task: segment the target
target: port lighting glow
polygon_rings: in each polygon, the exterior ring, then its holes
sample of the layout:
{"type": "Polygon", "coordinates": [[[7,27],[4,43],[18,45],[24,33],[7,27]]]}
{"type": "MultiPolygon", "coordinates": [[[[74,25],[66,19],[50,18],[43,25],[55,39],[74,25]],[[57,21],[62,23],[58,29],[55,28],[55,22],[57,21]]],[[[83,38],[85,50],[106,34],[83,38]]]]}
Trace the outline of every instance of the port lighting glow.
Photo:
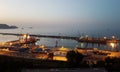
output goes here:
{"type": "Polygon", "coordinates": [[[116,44],[115,46],[115,43],[110,43],[110,46],[113,48],[115,48],[116,44]]]}
{"type": "Polygon", "coordinates": [[[107,39],[107,37],[104,37],[104,39],[107,39]]]}
{"type": "Polygon", "coordinates": [[[115,36],[112,36],[113,39],[115,39],[115,36]]]}

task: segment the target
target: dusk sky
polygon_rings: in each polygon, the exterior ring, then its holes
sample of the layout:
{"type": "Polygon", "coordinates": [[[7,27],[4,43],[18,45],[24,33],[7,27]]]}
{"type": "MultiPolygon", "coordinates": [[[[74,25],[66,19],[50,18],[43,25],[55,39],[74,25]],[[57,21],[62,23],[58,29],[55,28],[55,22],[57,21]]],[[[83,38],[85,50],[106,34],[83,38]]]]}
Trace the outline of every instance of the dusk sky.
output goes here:
{"type": "Polygon", "coordinates": [[[82,27],[93,26],[97,26],[101,27],[104,25],[113,26],[117,27],[120,26],[120,0],[0,0],[0,23],[15,24],[28,24],[33,25],[31,24],[38,25],[70,25],[72,26],[77,25],[82,27]],[[117,25],[119,26],[114,26],[117,25]]]}

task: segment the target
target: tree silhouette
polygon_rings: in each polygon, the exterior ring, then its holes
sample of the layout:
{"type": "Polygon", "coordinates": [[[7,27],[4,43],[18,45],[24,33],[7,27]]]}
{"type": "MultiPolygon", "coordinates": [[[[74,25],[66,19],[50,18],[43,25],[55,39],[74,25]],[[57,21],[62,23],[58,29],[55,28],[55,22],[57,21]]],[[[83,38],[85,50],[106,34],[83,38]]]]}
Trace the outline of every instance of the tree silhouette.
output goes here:
{"type": "Polygon", "coordinates": [[[66,56],[69,68],[70,67],[78,67],[82,61],[82,60],[84,56],[80,53],[76,51],[72,51],[74,50],[70,51],[69,51],[66,56]]]}
{"type": "Polygon", "coordinates": [[[54,54],[53,53],[49,53],[48,55],[48,59],[50,60],[54,60],[53,59],[54,54]]]}
{"type": "Polygon", "coordinates": [[[120,72],[120,67],[119,69],[120,65],[120,58],[116,58],[114,57],[112,58],[108,57],[107,59],[106,57],[105,64],[106,62],[105,67],[108,72],[110,72],[115,71],[116,72],[116,71],[119,72],[120,72]]]}

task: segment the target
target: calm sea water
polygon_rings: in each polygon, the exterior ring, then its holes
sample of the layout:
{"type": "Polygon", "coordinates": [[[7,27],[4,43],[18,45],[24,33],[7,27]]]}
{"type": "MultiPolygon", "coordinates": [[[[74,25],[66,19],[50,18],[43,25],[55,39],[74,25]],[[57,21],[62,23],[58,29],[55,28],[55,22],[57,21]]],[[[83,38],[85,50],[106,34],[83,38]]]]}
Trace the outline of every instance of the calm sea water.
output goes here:
{"type": "MultiPolygon", "coordinates": [[[[3,33],[23,33],[36,34],[49,35],[53,35],[68,36],[73,36],[75,35],[71,32],[66,32],[66,33],[63,31],[62,31],[55,29],[44,28],[34,27],[33,28],[25,27],[23,28],[21,27],[17,29],[1,29],[0,32],[3,33]]],[[[57,39],[58,42],[58,46],[61,47],[62,46],[66,47],[73,48],[79,44],[79,43],[73,40],[60,39],[46,38],[40,38],[40,41],[37,42],[37,44],[42,45],[40,44],[45,44],[47,46],[53,46],[54,47],[57,39]]],[[[18,36],[6,35],[0,35],[0,42],[5,42],[13,40],[17,40],[19,37],[18,36]]]]}
{"type": "MultiPolygon", "coordinates": [[[[23,33],[36,34],[49,35],[53,35],[68,36],[76,36],[80,37],[78,36],[83,35],[85,36],[86,34],[94,37],[97,37],[110,36],[108,37],[113,36],[111,35],[115,33],[111,33],[107,31],[99,31],[91,30],[91,31],[79,29],[78,27],[78,29],[69,27],[68,28],[64,27],[63,28],[57,27],[42,27],[38,25],[39,26],[31,25],[33,26],[28,26],[24,25],[26,26],[21,26],[17,29],[0,29],[0,32],[3,33],[23,33]]],[[[45,38],[41,38],[39,39],[41,40],[36,43],[40,45],[43,44],[45,44],[47,46],[53,46],[54,48],[57,39],[58,43],[59,48],[60,47],[63,46],[68,48],[72,48],[72,49],[76,47],[76,46],[80,46],[80,43],[77,42],[73,40],[59,39],[45,38]]],[[[9,35],[0,35],[0,42],[4,42],[14,40],[16,40],[20,37],[9,35]]],[[[101,49],[105,49],[106,48],[107,50],[107,47],[103,46],[99,47],[98,45],[94,45],[95,48],[96,47],[101,49]]],[[[92,44],[87,44],[90,46],[88,47],[93,47],[93,46],[92,44]]]]}

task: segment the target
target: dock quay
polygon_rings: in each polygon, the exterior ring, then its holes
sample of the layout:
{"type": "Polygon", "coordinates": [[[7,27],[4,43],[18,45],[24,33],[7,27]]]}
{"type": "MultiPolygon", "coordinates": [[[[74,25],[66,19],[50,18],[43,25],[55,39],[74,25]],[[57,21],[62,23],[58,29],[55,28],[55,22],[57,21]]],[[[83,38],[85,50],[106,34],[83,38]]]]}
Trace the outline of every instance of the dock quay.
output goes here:
{"type": "MultiPolygon", "coordinates": [[[[105,38],[101,38],[83,37],[78,37],[64,36],[60,36],[42,35],[26,34],[2,33],[4,35],[12,35],[19,36],[21,37],[17,40],[5,42],[0,42],[0,67],[5,64],[5,67],[3,68],[13,65],[11,66],[15,66],[16,68],[20,67],[25,68],[45,68],[43,69],[50,68],[55,68],[78,67],[82,67],[82,63],[83,65],[83,67],[91,68],[91,64],[94,65],[95,65],[100,61],[105,62],[107,57],[112,58],[120,58],[120,52],[118,51],[98,50],[100,49],[92,47],[91,48],[85,47],[77,47],[77,46],[73,49],[63,47],[65,46],[59,47],[58,46],[52,47],[46,46],[43,44],[44,45],[39,45],[35,43],[40,40],[35,37],[55,38],[66,39],[70,39],[75,40],[79,42],[88,43],[110,45],[115,49],[116,48],[117,50],[117,45],[120,41],[118,39],[114,38],[109,39],[105,38]],[[80,57],[81,55],[81,59],[80,61],[80,57]]],[[[104,67],[103,64],[102,67],[104,67]]]]}
{"type": "MultiPolygon", "coordinates": [[[[101,44],[106,45],[108,43],[120,43],[120,40],[115,38],[113,35],[112,38],[102,37],[103,38],[98,38],[86,36],[85,37],[81,36],[80,37],[66,36],[59,36],[55,35],[57,36],[53,35],[47,35],[33,34],[28,34],[31,36],[38,37],[42,38],[40,37],[47,38],[52,38],[65,39],[69,39],[74,40],[78,42],[88,43],[101,44]]],[[[2,35],[9,35],[20,36],[23,34],[11,33],[0,33],[2,35]]]]}

